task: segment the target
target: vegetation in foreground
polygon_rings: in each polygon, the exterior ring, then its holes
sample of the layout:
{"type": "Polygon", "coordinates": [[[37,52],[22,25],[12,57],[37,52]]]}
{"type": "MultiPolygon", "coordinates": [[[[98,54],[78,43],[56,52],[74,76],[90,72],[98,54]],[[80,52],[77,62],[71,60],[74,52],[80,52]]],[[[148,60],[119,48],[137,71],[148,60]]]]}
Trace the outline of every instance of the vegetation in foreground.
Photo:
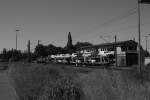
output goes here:
{"type": "Polygon", "coordinates": [[[149,100],[150,98],[150,76],[149,72],[144,72],[141,77],[141,74],[135,71],[112,70],[102,69],[81,68],[77,67],[71,67],[70,65],[46,64],[48,65],[38,64],[20,64],[16,63],[18,64],[13,64],[10,68],[9,74],[10,76],[14,81],[14,85],[16,90],[18,94],[21,99],[19,100],[149,100]],[[23,99],[23,98],[27,98],[28,99],[23,99]]]}
{"type": "Polygon", "coordinates": [[[12,67],[9,70],[9,75],[12,80],[14,86],[18,95],[19,100],[81,100],[81,96],[82,90],[80,87],[73,79],[74,76],[66,73],[65,72],[63,69],[56,67],[52,65],[48,65],[42,66],[44,65],[31,64],[27,64],[17,63],[10,66],[12,67]]]}

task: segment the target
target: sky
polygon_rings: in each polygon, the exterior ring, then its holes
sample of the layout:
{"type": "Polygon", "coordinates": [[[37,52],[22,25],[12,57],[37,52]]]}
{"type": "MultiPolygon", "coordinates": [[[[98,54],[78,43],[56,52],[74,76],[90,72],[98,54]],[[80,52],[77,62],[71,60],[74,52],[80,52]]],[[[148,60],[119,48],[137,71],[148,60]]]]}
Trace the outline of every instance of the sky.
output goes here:
{"type": "MultiPolygon", "coordinates": [[[[42,40],[40,42],[46,45],[49,44],[54,44],[54,45],[63,47],[66,45],[68,32],[71,32],[73,43],[74,45],[77,41],[84,42],[90,42],[94,44],[106,43],[100,36],[104,37],[108,42],[114,41],[114,35],[117,35],[117,41],[122,41],[131,39],[135,38],[136,42],[138,39],[138,29],[137,24],[138,26],[137,7],[137,0],[0,0],[0,52],[4,48],[10,49],[15,48],[15,44],[16,34],[15,30],[17,29],[21,30],[18,33],[18,49],[23,50],[27,50],[27,41],[30,40],[31,42],[31,49],[34,49],[37,44],[38,40],[42,40]]],[[[141,43],[144,49],[145,47],[145,36],[150,33],[150,5],[145,5],[141,5],[141,43]]],[[[148,50],[150,50],[150,36],[148,39],[148,50]]]]}

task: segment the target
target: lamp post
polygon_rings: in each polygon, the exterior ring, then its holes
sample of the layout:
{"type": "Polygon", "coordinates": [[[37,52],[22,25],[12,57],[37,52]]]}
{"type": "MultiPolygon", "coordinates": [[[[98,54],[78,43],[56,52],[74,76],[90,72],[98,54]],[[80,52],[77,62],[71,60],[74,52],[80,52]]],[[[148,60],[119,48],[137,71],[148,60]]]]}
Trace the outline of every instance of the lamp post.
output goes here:
{"type": "Polygon", "coordinates": [[[18,35],[21,30],[20,29],[20,25],[16,25],[15,29],[16,37],[16,51],[18,48],[18,35]]]}
{"type": "Polygon", "coordinates": [[[17,29],[16,30],[16,50],[17,50],[18,38],[18,32],[21,30],[17,29]]]}

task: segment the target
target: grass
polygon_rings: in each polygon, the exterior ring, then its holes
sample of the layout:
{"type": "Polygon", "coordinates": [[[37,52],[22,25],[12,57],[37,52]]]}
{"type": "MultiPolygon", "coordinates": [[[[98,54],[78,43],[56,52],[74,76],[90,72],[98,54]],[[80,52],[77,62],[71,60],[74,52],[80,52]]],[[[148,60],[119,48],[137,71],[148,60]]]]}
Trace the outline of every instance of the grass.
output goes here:
{"type": "Polygon", "coordinates": [[[7,62],[0,62],[0,70],[4,70],[8,68],[9,63],[7,62]]]}
{"type": "MultiPolygon", "coordinates": [[[[80,78],[83,88],[84,93],[89,100],[149,100],[150,98],[149,96],[150,92],[150,88],[149,80],[148,80],[145,78],[141,82],[141,79],[138,72],[127,71],[109,70],[105,70],[99,69],[101,70],[95,70],[87,75],[80,73],[80,78]]],[[[149,77],[149,73],[146,73],[142,76],[144,77],[149,77]]]]}
{"type": "Polygon", "coordinates": [[[35,100],[145,100],[149,100],[150,98],[149,93],[150,95],[150,76],[149,72],[144,72],[141,77],[141,75],[139,72],[135,71],[124,71],[116,70],[98,69],[86,68],[72,67],[69,65],[47,64],[48,65],[36,64],[27,64],[15,63],[17,64],[13,64],[10,66],[9,73],[10,77],[14,80],[14,85],[17,92],[21,99],[19,100],[25,100],[25,99],[22,98],[27,98],[26,100],[30,100],[34,100],[32,97],[35,97],[35,100]]]}
{"type": "Polygon", "coordinates": [[[54,65],[47,65],[43,66],[42,64],[30,64],[14,63],[16,64],[12,64],[9,70],[9,75],[13,81],[13,84],[19,97],[19,100],[80,100],[81,95],[80,94],[80,90],[79,86],[73,79],[74,76],[67,73],[61,68],[53,66],[54,65]]]}

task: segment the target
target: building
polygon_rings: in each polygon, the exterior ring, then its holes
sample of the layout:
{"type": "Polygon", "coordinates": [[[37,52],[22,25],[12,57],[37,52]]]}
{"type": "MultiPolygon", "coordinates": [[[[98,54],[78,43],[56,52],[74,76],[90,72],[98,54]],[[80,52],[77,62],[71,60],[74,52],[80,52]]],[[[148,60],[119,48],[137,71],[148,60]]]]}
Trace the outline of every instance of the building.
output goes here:
{"type": "Polygon", "coordinates": [[[118,66],[131,66],[135,64],[138,64],[138,54],[137,50],[138,46],[138,43],[132,40],[127,40],[129,41],[124,41],[109,43],[105,43],[97,45],[82,47],[77,50],[78,55],[79,54],[83,54],[82,55],[84,59],[84,63],[85,62],[89,59],[87,58],[95,57],[100,56],[98,57],[102,56],[105,56],[114,58],[114,61],[116,56],[117,58],[117,62],[118,66]]]}

